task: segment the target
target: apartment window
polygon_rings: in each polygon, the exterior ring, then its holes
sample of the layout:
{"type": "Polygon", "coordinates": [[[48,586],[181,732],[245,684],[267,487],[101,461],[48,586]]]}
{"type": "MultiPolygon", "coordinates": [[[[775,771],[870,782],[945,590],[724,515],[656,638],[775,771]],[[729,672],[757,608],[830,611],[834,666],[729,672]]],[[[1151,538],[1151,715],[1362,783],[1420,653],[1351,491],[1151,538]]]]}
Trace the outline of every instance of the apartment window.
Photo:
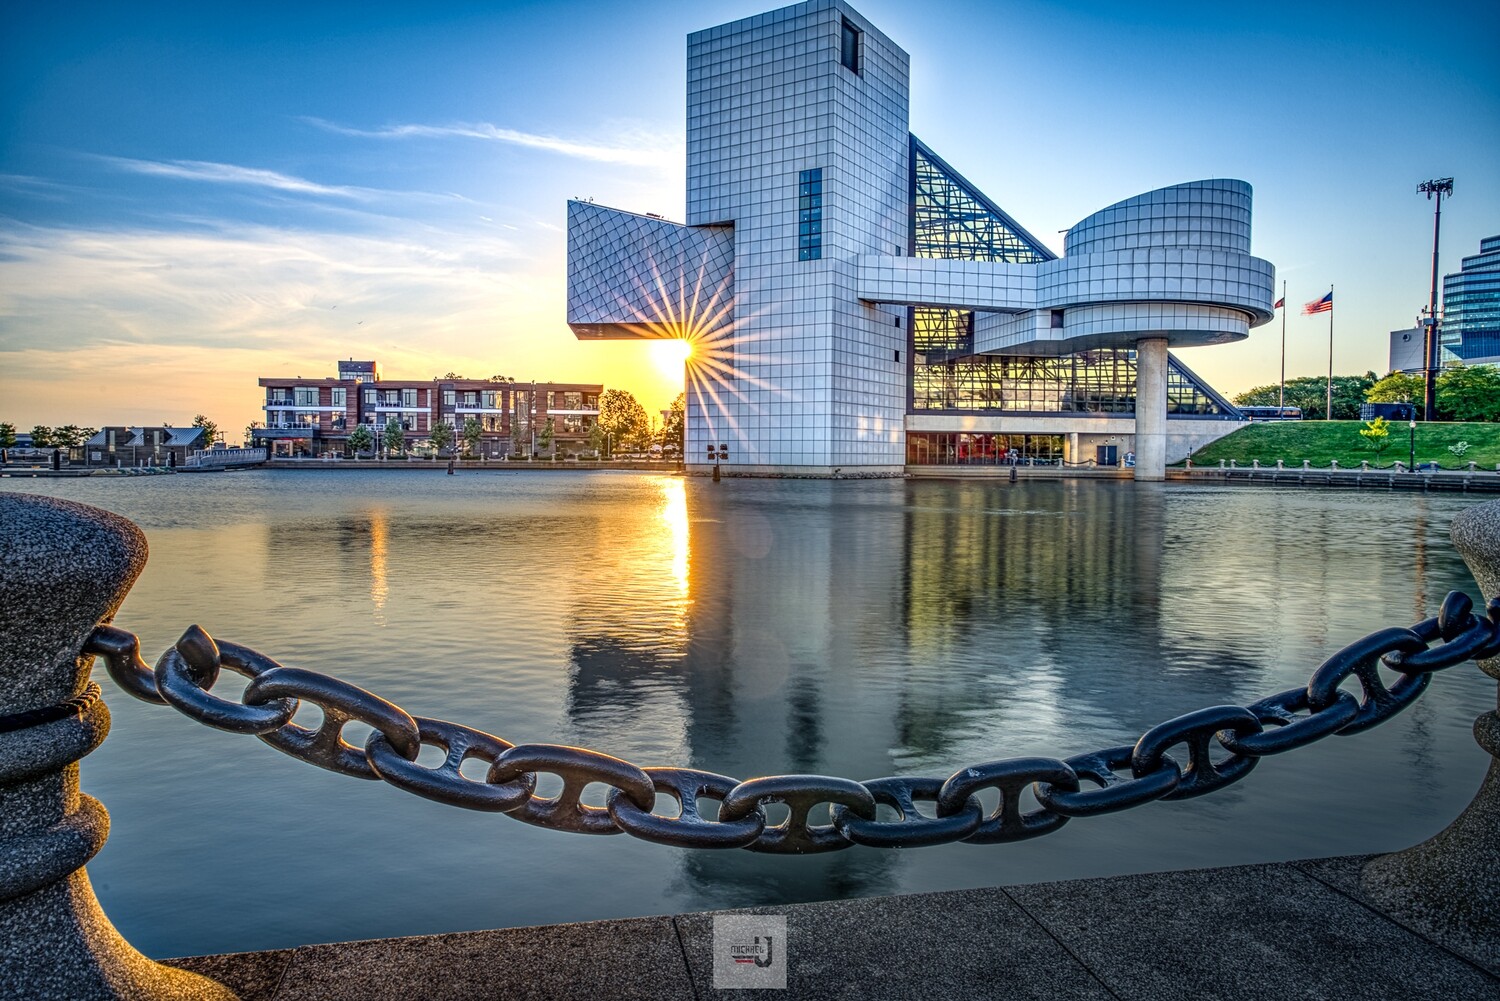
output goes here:
{"type": "Polygon", "coordinates": [[[331,395],[330,405],[334,407],[346,407],[346,388],[332,388],[331,395]]]}
{"type": "Polygon", "coordinates": [[[822,168],[801,171],[799,178],[799,197],[798,201],[799,221],[799,261],[821,259],[822,168]]]}
{"type": "Polygon", "coordinates": [[[364,393],[364,401],[366,405],[376,405],[378,398],[378,391],[374,389],[366,389],[364,393]]]}
{"type": "Polygon", "coordinates": [[[294,405],[299,406],[318,406],[318,387],[299,386],[294,388],[294,405]]]}
{"type": "Polygon", "coordinates": [[[415,408],[417,405],[417,390],[413,388],[411,389],[405,389],[401,390],[401,405],[404,407],[410,407],[415,408]]]}
{"type": "Polygon", "coordinates": [[[1062,329],[1064,326],[1064,317],[1065,311],[1061,309],[1054,309],[1050,311],[1050,329],[1062,329]]]}
{"type": "Polygon", "coordinates": [[[860,54],[862,33],[845,18],[842,22],[840,60],[843,66],[856,74],[860,74],[860,54]]]}
{"type": "Polygon", "coordinates": [[[444,389],[442,392],[442,402],[445,407],[451,407],[455,405],[455,390],[451,389],[444,389]]]}
{"type": "Polygon", "coordinates": [[[500,401],[501,395],[499,391],[487,390],[482,392],[482,406],[486,409],[499,409],[501,405],[500,401]]]}

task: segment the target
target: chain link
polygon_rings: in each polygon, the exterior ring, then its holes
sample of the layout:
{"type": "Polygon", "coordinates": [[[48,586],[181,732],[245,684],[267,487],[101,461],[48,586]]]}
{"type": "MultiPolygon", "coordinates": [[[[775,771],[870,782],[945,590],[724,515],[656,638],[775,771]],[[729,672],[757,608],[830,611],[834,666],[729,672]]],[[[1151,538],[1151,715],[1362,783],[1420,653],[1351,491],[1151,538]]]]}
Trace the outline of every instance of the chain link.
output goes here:
{"type": "Polygon", "coordinates": [[[415,716],[363,689],[316,672],[284,666],[246,646],[216,641],[194,625],[150,669],[142,659],[137,636],[112,626],[96,627],[82,652],[103,657],[109,674],[130,696],[155,704],[169,705],[210,727],[257,736],[278,750],[325,769],[386,783],[443,804],[502,814],[535,826],[583,834],[619,834],[677,847],[800,854],[834,851],[857,845],[897,848],[957,843],[986,844],[1022,840],[1053,832],[1073,818],[1099,816],[1163,799],[1185,799],[1208,794],[1245,777],[1261,757],[1300,748],[1332,735],[1348,735],[1381,724],[1421,697],[1434,672],[1471,660],[1500,656],[1500,598],[1488,603],[1481,617],[1468,596],[1452,591],[1437,615],[1407,628],[1385,628],[1349,644],[1318,667],[1305,687],[1281,692],[1245,706],[1214,706],[1166,720],[1135,742],[1066,758],[1022,757],[982,763],[946,777],[896,776],[861,782],[819,775],[778,775],[745,780],[688,768],[644,768],[597,751],[551,744],[519,744],[455,723],[415,716]],[[225,668],[249,679],[238,702],[210,693],[225,668]],[[361,750],[342,739],[343,727],[356,719],[374,728],[361,750]],[[291,722],[303,702],[319,706],[324,718],[316,730],[291,722]],[[551,798],[535,795],[539,773],[561,777],[563,790],[551,798]],[[423,744],[443,748],[444,760],[434,768],[416,763],[423,744]],[[465,777],[460,768],[472,758],[490,765],[482,781],[465,777]],[[997,789],[1000,803],[986,815],[977,793],[997,789]],[[769,804],[785,804],[790,816],[779,824],[768,823],[769,804]],[[676,815],[655,813],[659,793],[677,801],[676,815]],[[603,806],[583,803],[586,788],[603,785],[603,806]],[[1022,794],[1030,787],[1039,808],[1022,811],[1022,794]],[[812,823],[812,813],[828,803],[829,824],[812,823]],[[897,820],[877,819],[877,804],[894,809],[897,820]],[[719,800],[717,817],[706,816],[700,802],[719,800]],[[915,803],[932,802],[936,816],[922,815],[915,803]],[[1359,697],[1341,687],[1352,678],[1361,686],[1359,697]],[[1185,746],[1186,767],[1167,752],[1185,746]],[[1388,686],[1380,675],[1382,665],[1398,675],[1388,686]]]}

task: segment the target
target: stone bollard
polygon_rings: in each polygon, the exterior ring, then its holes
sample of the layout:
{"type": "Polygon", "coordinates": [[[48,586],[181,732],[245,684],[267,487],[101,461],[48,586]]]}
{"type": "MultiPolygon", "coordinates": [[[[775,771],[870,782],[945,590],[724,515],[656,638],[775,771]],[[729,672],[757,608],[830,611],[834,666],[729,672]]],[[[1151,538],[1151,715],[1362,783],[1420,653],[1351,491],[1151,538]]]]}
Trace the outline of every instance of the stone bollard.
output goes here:
{"type": "Polygon", "coordinates": [[[1340,468],[1337,459],[1330,459],[1330,470],[1336,471],[1340,468]]]}
{"type": "Polygon", "coordinates": [[[1284,470],[1284,460],[1280,459],[1276,460],[1276,470],[1284,470]]]}
{"type": "MultiPolygon", "coordinates": [[[[1222,470],[1226,468],[1226,461],[1220,458],[1219,463],[1219,468],[1222,470]]],[[[1497,465],[1497,471],[1500,471],[1500,465],[1497,465]]]]}
{"type": "MultiPolygon", "coordinates": [[[[1361,887],[1366,895],[1395,917],[1445,945],[1493,969],[1500,968],[1500,712],[1493,711],[1477,717],[1474,727],[1475,740],[1493,757],[1488,772],[1472,803],[1448,827],[1423,844],[1370,861],[1361,872],[1361,887]]],[[[1500,500],[1468,508],[1455,517],[1450,531],[1456,548],[1469,566],[1486,600],[1500,596],[1500,500]]],[[[1480,669],[1500,682],[1500,656],[1480,662],[1480,669]]]]}
{"type": "Polygon", "coordinates": [[[1361,472],[1365,472],[1369,470],[1370,465],[1368,460],[1361,460],[1361,472]]]}
{"type": "Polygon", "coordinates": [[[1302,464],[1302,469],[1305,471],[1310,470],[1310,460],[1303,459],[1302,464]]]}
{"type": "Polygon", "coordinates": [[[147,560],[146,541],[137,527],[119,516],[72,502],[21,494],[0,494],[0,681],[0,943],[0,997],[78,1001],[111,998],[234,1001],[236,995],[213,981],[153,962],[128,945],[101,910],[83,867],[108,836],[108,814],[100,802],[79,792],[79,759],[100,745],[108,731],[110,718],[98,686],[88,680],[92,657],[80,652],[96,625],[109,622],[147,560]]]}
{"type": "Polygon", "coordinates": [[[1467,464],[1468,472],[1472,474],[1476,471],[1477,465],[1476,461],[1469,461],[1467,464]]]}
{"type": "Polygon", "coordinates": [[[1232,469],[1237,469],[1237,460],[1231,459],[1228,466],[1232,469]]]}
{"type": "Polygon", "coordinates": [[[1254,459],[1252,462],[1252,468],[1257,470],[1261,467],[1258,459],[1254,459]]]}

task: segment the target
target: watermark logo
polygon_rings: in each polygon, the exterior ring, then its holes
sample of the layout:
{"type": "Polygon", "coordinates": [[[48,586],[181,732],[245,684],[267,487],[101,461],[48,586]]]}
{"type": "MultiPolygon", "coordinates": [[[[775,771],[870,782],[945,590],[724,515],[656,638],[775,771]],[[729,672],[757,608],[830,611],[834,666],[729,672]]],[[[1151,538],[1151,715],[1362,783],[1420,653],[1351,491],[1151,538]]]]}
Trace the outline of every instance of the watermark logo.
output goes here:
{"type": "Polygon", "coordinates": [[[715,989],[785,989],[787,985],[786,919],[784,915],[714,915],[713,920],[713,985],[715,989]]]}

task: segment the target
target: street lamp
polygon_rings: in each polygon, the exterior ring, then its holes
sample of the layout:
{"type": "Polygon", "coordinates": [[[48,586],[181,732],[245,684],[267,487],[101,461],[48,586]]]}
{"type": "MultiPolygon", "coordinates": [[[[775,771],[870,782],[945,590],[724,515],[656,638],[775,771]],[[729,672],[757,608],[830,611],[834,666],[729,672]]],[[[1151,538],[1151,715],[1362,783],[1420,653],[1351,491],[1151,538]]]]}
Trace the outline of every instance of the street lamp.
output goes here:
{"type": "Polygon", "coordinates": [[[1414,453],[1414,444],[1415,430],[1417,425],[1414,415],[1414,408],[1408,408],[1408,414],[1411,418],[1409,422],[1409,470],[1414,473],[1416,472],[1414,453]]]}
{"type": "Polygon", "coordinates": [[[1425,319],[1426,331],[1426,360],[1424,410],[1424,420],[1436,421],[1436,380],[1440,365],[1439,350],[1439,325],[1437,304],[1439,267],[1439,236],[1442,198],[1453,194],[1453,177],[1422,181],[1417,188],[1419,193],[1425,193],[1430,201],[1436,196],[1433,249],[1429,308],[1425,319]]]}

